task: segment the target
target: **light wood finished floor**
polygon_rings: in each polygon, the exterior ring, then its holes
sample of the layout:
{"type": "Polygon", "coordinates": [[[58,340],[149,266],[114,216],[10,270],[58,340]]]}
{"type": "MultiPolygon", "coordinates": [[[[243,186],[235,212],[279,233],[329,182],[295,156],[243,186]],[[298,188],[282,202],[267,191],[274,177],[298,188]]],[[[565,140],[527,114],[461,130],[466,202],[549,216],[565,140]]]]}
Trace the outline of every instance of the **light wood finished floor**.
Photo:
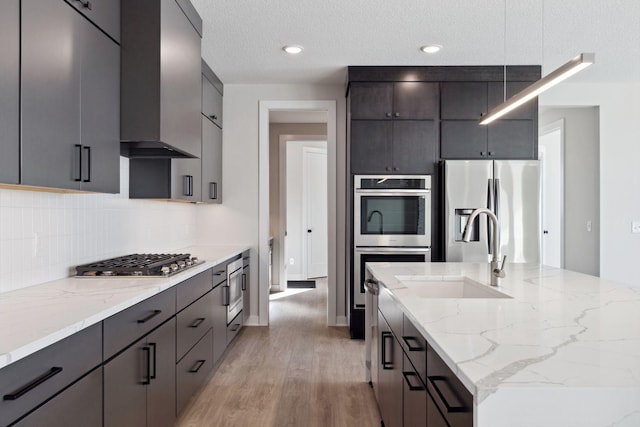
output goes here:
{"type": "Polygon", "coordinates": [[[191,402],[177,423],[178,427],[208,426],[233,427],[237,426],[258,427],[306,426],[313,427],[356,427],[380,426],[380,417],[372,390],[364,380],[364,341],[349,339],[348,327],[326,327],[326,279],[317,281],[317,288],[270,301],[270,327],[246,327],[228,350],[224,360],[210,381],[191,402]]]}

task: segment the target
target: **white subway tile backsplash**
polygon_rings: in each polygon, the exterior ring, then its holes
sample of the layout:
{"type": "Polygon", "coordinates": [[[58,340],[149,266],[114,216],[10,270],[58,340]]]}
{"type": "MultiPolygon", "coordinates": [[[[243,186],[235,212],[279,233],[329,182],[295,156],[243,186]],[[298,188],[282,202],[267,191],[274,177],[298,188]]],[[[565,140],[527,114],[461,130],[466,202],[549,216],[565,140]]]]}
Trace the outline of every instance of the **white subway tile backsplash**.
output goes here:
{"type": "Polygon", "coordinates": [[[170,252],[196,243],[196,206],[189,204],[128,199],[128,184],[129,166],[128,159],[121,158],[120,167],[121,194],[66,194],[0,189],[0,293],[73,275],[75,265],[135,252],[170,252]]]}

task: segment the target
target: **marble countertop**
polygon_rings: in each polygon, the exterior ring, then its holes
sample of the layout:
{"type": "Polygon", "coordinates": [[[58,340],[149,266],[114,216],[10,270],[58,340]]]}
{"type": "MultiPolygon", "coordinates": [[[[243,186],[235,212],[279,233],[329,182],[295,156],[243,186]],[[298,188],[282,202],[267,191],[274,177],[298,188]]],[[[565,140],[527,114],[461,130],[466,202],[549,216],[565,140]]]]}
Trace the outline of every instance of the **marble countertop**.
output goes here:
{"type": "Polygon", "coordinates": [[[130,278],[106,278],[70,277],[6,293],[0,294],[0,369],[58,341],[171,287],[217,264],[242,253],[249,248],[245,246],[195,246],[172,251],[176,253],[189,253],[206,262],[168,278],[156,277],[130,278]]]}
{"type": "Polygon", "coordinates": [[[620,284],[577,273],[544,266],[525,264],[507,264],[506,276],[498,290],[513,298],[450,299],[421,297],[405,282],[409,279],[438,279],[464,276],[487,285],[489,278],[489,265],[479,263],[367,263],[367,270],[386,287],[436,351],[474,396],[475,427],[542,426],[640,426],[640,287],[620,284]]]}

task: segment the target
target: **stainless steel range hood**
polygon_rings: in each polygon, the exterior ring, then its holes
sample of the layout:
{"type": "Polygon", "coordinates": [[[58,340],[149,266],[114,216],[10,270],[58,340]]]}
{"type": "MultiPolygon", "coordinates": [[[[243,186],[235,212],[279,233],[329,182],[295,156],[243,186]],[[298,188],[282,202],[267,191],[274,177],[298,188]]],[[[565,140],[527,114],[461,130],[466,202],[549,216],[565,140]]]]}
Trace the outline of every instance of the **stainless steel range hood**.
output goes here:
{"type": "Polygon", "coordinates": [[[121,2],[121,155],[133,158],[196,158],[200,156],[201,140],[201,51],[202,20],[189,0],[138,0],[121,2]]]}

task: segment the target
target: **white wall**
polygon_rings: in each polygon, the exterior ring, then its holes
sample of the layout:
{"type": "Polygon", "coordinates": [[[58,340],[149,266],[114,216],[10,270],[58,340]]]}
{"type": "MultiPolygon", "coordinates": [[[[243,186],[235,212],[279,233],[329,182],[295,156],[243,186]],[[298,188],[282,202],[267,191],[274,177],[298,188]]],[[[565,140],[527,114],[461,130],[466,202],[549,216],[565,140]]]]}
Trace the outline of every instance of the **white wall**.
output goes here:
{"type": "Polygon", "coordinates": [[[609,83],[595,84],[566,82],[557,86],[542,96],[539,103],[541,107],[556,106],[598,106],[600,113],[600,222],[601,226],[600,239],[600,273],[601,277],[622,282],[640,285],[640,234],[631,234],[631,221],[640,219],[640,169],[638,162],[640,155],[640,83],[609,83]]]}
{"type": "Polygon", "coordinates": [[[600,261],[600,219],[600,178],[599,167],[600,159],[599,136],[599,112],[597,107],[578,107],[574,108],[544,108],[538,120],[541,128],[564,118],[564,253],[565,269],[598,276],[600,261]],[[587,221],[591,222],[591,230],[587,230],[587,221]]]}
{"type": "Polygon", "coordinates": [[[303,184],[304,178],[303,161],[303,148],[308,147],[312,147],[321,148],[326,150],[326,142],[312,141],[288,141],[286,149],[286,180],[287,184],[286,193],[286,228],[287,232],[286,243],[286,251],[285,262],[288,263],[287,270],[287,278],[290,280],[306,280],[307,278],[304,274],[303,261],[305,263],[303,246],[306,241],[304,230],[306,227],[306,221],[303,217],[304,209],[303,210],[304,194],[303,184]]]}
{"type": "Polygon", "coordinates": [[[0,189],[0,293],[70,276],[75,274],[75,266],[107,258],[138,252],[168,252],[196,244],[196,217],[197,206],[190,204],[128,199],[129,161],[125,158],[120,159],[120,194],[68,194],[0,189]]]}
{"type": "MultiPolygon", "coordinates": [[[[344,264],[346,257],[344,249],[345,223],[345,149],[345,90],[343,85],[270,85],[226,84],[223,107],[225,112],[223,134],[223,204],[219,206],[208,206],[198,210],[198,243],[213,243],[219,241],[231,244],[246,244],[252,246],[251,265],[252,271],[258,271],[257,247],[259,243],[266,244],[266,242],[258,242],[258,201],[259,193],[258,170],[259,101],[291,101],[334,100],[337,104],[337,126],[338,172],[336,189],[338,202],[336,212],[330,213],[338,216],[337,247],[337,293],[336,310],[337,316],[346,316],[344,273],[344,264]]],[[[255,323],[259,314],[258,299],[251,297],[249,323],[255,323]]],[[[258,296],[258,274],[251,274],[250,295],[258,296]]]]}

